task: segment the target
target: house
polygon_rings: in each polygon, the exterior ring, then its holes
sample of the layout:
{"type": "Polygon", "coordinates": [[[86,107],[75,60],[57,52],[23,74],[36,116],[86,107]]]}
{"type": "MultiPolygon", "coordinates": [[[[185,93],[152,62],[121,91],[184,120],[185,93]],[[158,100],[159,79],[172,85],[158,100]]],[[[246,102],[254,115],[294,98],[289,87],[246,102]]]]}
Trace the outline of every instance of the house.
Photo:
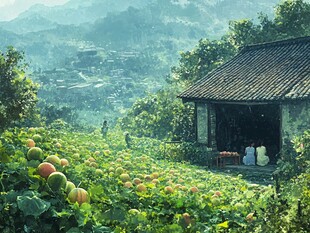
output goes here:
{"type": "Polygon", "coordinates": [[[196,111],[196,136],[198,142],[219,151],[226,150],[242,152],[249,140],[264,140],[268,153],[274,161],[275,156],[284,145],[296,135],[302,134],[305,130],[310,129],[310,37],[299,38],[246,46],[232,59],[213,71],[183,92],[177,97],[182,98],[183,102],[194,102],[196,111]]]}

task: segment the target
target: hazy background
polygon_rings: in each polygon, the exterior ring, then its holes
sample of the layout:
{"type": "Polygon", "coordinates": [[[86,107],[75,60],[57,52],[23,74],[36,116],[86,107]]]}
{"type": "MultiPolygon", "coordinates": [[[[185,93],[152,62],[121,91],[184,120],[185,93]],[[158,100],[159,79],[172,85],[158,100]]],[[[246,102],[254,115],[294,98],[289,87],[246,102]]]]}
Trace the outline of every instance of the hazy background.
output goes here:
{"type": "Polygon", "coordinates": [[[11,20],[18,16],[21,13],[27,10],[33,5],[38,4],[42,4],[48,6],[62,5],[63,4],[69,1],[67,0],[1,0],[0,3],[0,21],[6,21],[11,20]]]}
{"type": "Polygon", "coordinates": [[[9,44],[24,52],[26,60],[29,64],[29,74],[41,87],[39,93],[40,101],[39,106],[43,114],[60,111],[73,116],[82,123],[99,125],[104,117],[113,121],[118,117],[124,115],[137,99],[161,89],[167,85],[165,80],[172,66],[175,66],[180,58],[180,52],[193,49],[201,38],[219,39],[228,32],[230,20],[252,19],[257,20],[260,11],[272,18],[274,13],[274,8],[280,1],[274,0],[121,0],[0,0],[0,50],[4,51],[9,44]]]}

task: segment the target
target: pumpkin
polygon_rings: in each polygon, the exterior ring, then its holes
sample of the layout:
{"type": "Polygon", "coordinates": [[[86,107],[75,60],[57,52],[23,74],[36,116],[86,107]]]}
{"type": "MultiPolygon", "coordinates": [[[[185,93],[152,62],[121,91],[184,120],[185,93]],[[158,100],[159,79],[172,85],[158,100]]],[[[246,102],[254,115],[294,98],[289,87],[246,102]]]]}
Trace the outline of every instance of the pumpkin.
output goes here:
{"type": "Polygon", "coordinates": [[[194,186],[190,188],[190,192],[195,193],[199,191],[197,187],[194,186]]]}
{"type": "Polygon", "coordinates": [[[96,169],[95,172],[96,175],[103,175],[104,173],[102,169],[96,169]]]}
{"type": "Polygon", "coordinates": [[[120,175],[120,180],[121,178],[122,182],[125,182],[130,180],[130,176],[126,173],[124,173],[120,175]]]}
{"type": "Polygon", "coordinates": [[[220,191],[216,191],[214,194],[218,196],[221,196],[221,192],[220,191]]]}
{"type": "Polygon", "coordinates": [[[147,191],[147,189],[145,185],[141,183],[142,184],[138,184],[136,190],[139,192],[143,192],[147,191]]]}
{"type": "Polygon", "coordinates": [[[26,144],[26,146],[30,148],[35,147],[35,143],[33,139],[27,139],[26,144]]]}
{"type": "Polygon", "coordinates": [[[61,159],[60,160],[60,165],[63,166],[68,166],[69,165],[69,161],[67,159],[63,158],[61,159]]]}
{"type": "Polygon", "coordinates": [[[164,189],[164,190],[166,194],[173,193],[174,191],[172,187],[170,186],[166,186],[164,189]]]}
{"type": "Polygon", "coordinates": [[[89,166],[92,167],[97,168],[98,166],[99,165],[95,162],[90,162],[89,166]]]}
{"type": "Polygon", "coordinates": [[[124,171],[125,170],[121,167],[118,167],[115,171],[115,172],[117,175],[121,175],[124,171]]]}
{"type": "Polygon", "coordinates": [[[191,219],[189,214],[187,213],[183,213],[182,216],[185,224],[188,225],[191,223],[191,219]]]}
{"type": "Polygon", "coordinates": [[[133,186],[133,184],[129,181],[128,181],[124,183],[124,187],[128,188],[132,188],[133,186]]]}
{"type": "Polygon", "coordinates": [[[54,165],[59,165],[61,164],[61,160],[60,159],[57,155],[51,155],[47,157],[46,157],[45,161],[53,164],[54,165]]]}
{"type": "Polygon", "coordinates": [[[142,183],[141,179],[137,178],[134,178],[133,181],[134,184],[137,185],[141,183],[142,183]]]}
{"type": "Polygon", "coordinates": [[[41,148],[37,147],[32,147],[32,149],[31,147],[27,153],[27,158],[30,160],[42,160],[43,158],[43,150],[42,152],[41,148]]]}
{"type": "Polygon", "coordinates": [[[157,179],[153,179],[151,182],[154,184],[160,183],[161,182],[157,179]]]}
{"type": "Polygon", "coordinates": [[[33,135],[32,137],[35,142],[41,142],[42,140],[42,139],[41,135],[37,134],[33,135]]]}
{"type": "Polygon", "coordinates": [[[76,188],[75,184],[73,182],[69,181],[67,181],[66,188],[66,193],[68,194],[75,188],[76,188]]]}
{"type": "Polygon", "coordinates": [[[49,178],[48,177],[51,173],[56,172],[56,168],[53,165],[53,164],[46,162],[41,163],[38,167],[38,173],[39,173],[41,177],[45,178],[49,178]]]}
{"type": "Polygon", "coordinates": [[[68,199],[70,203],[74,203],[78,202],[79,205],[83,204],[81,203],[86,203],[90,201],[90,199],[88,193],[85,189],[81,188],[75,188],[71,190],[68,196],[68,199]]]}
{"type": "Polygon", "coordinates": [[[35,133],[36,131],[37,130],[33,127],[30,127],[28,130],[29,133],[35,133]]]}
{"type": "Polygon", "coordinates": [[[155,172],[151,174],[152,179],[157,179],[159,177],[159,173],[157,172],[155,172]]]}
{"type": "Polygon", "coordinates": [[[153,178],[149,175],[145,175],[144,178],[146,181],[151,181],[152,179],[153,178]]]}
{"type": "Polygon", "coordinates": [[[59,172],[53,172],[48,176],[47,183],[49,187],[52,191],[57,192],[61,190],[62,189],[66,189],[67,182],[67,178],[66,177],[63,173],[59,172]]]}

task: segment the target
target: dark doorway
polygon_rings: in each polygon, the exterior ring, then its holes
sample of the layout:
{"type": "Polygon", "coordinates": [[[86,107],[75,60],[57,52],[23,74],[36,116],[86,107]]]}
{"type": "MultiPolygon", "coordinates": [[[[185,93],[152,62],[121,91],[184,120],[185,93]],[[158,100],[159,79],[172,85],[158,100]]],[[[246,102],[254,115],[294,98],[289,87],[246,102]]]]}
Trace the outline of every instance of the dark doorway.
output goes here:
{"type": "Polygon", "coordinates": [[[280,110],[279,105],[268,104],[260,105],[240,105],[225,104],[221,105],[216,105],[216,117],[217,121],[216,134],[218,150],[221,151],[225,150],[230,151],[236,151],[243,154],[244,148],[248,145],[250,141],[254,141],[256,144],[259,140],[263,140],[267,149],[267,153],[272,163],[276,163],[276,155],[279,151],[280,139],[280,110]]]}

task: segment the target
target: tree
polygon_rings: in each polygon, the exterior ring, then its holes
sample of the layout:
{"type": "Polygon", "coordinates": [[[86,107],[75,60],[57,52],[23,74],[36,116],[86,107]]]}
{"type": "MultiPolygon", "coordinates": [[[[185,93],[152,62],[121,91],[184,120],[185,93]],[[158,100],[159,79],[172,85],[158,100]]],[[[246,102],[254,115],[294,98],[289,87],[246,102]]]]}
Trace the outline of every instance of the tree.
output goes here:
{"type": "Polygon", "coordinates": [[[278,5],[275,9],[275,18],[271,20],[267,16],[260,12],[259,19],[259,23],[255,24],[252,20],[246,19],[230,22],[229,32],[220,40],[211,41],[207,39],[201,39],[196,47],[191,51],[181,53],[178,66],[172,68],[169,81],[184,82],[187,86],[192,84],[200,79],[235,55],[239,48],[246,45],[273,41],[310,35],[310,4],[301,0],[287,0],[278,5]]]}
{"type": "Polygon", "coordinates": [[[38,85],[34,83],[31,79],[25,76],[25,70],[27,66],[24,60],[24,54],[16,50],[12,47],[8,47],[6,52],[0,54],[0,131],[8,127],[12,126],[19,121],[24,119],[30,116],[33,112],[35,108],[37,101],[37,97],[38,85]]]}
{"type": "Polygon", "coordinates": [[[222,64],[230,58],[235,54],[235,50],[233,46],[224,38],[221,40],[217,40],[211,41],[207,39],[201,39],[196,47],[192,51],[182,52],[178,67],[173,67],[171,72],[170,81],[178,81],[184,82],[189,85],[195,82],[206,75],[214,69],[222,64]]]}
{"type": "Polygon", "coordinates": [[[230,22],[230,30],[229,35],[231,43],[238,47],[250,44],[260,43],[265,42],[269,42],[277,40],[306,36],[310,36],[310,4],[302,0],[287,0],[278,5],[275,9],[275,18],[270,20],[267,15],[260,13],[259,20],[259,24],[254,24],[252,20],[246,20],[236,21],[230,22]]]}
{"type": "Polygon", "coordinates": [[[122,118],[120,122],[123,130],[130,131],[132,135],[152,137],[159,139],[182,140],[192,140],[194,132],[193,122],[194,116],[194,107],[188,104],[182,104],[181,100],[176,98],[178,91],[174,86],[173,88],[168,88],[161,90],[154,94],[149,94],[147,97],[137,100],[129,111],[126,117],[122,118]]]}
{"type": "Polygon", "coordinates": [[[188,140],[193,136],[193,123],[186,119],[192,119],[194,114],[193,108],[188,105],[184,105],[176,99],[177,94],[182,91],[175,89],[182,87],[183,89],[202,78],[236,54],[239,48],[246,45],[283,39],[294,37],[306,36],[310,34],[310,4],[306,3],[301,0],[287,0],[277,6],[275,12],[276,14],[274,20],[269,20],[267,16],[260,14],[259,19],[259,24],[255,24],[252,20],[245,20],[230,22],[230,32],[220,40],[215,40],[201,39],[198,44],[193,50],[181,53],[178,66],[172,68],[171,73],[167,79],[169,83],[178,85],[170,86],[170,88],[136,101],[126,117],[122,119],[123,128],[142,136],[152,136],[158,138],[165,138],[168,134],[171,139],[179,138],[188,140]]]}

